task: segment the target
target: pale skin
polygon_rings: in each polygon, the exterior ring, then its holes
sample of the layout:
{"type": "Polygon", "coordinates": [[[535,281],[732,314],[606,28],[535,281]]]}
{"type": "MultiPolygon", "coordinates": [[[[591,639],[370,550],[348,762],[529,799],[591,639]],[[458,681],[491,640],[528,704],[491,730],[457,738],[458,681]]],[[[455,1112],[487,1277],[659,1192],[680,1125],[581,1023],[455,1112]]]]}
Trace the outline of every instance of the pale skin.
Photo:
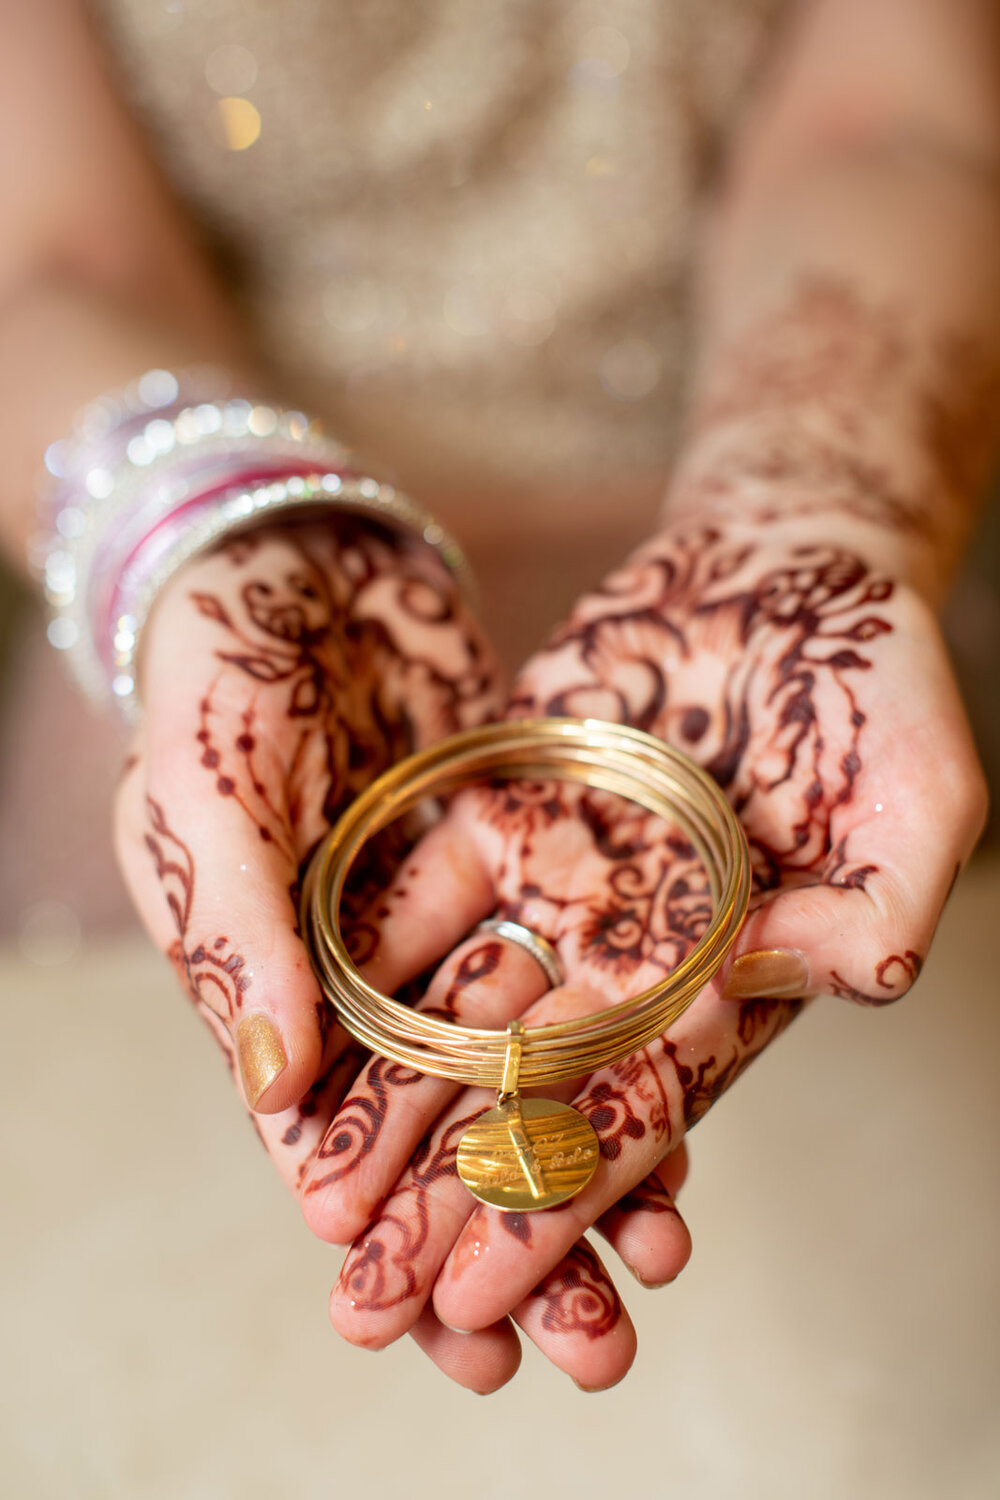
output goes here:
{"type": "MultiPolygon", "coordinates": [[[[409,1330],[449,1376],[483,1391],[508,1380],[519,1358],[515,1325],[586,1389],[614,1384],[634,1356],[635,1333],[597,1256],[579,1238],[596,1223],[643,1281],[662,1283],[680,1271],[691,1245],[671,1199],[684,1177],[684,1132],[812,995],[833,992],[868,1004],[898,998],[915,979],[948,892],[982,825],[985,790],[933,614],[952,578],[995,447],[1000,331],[1000,40],[989,0],[831,0],[806,6],[737,141],[704,248],[699,363],[689,426],[656,535],[573,610],[564,628],[521,669],[508,701],[488,645],[433,555],[343,526],[278,528],[190,565],[164,593],[144,641],[143,688],[147,712],[119,798],[118,846],[141,913],[232,1058],[244,1015],[268,1017],[287,1062],[250,1089],[262,1138],[317,1234],[352,1246],[330,1305],[335,1327],[354,1343],[380,1346],[409,1330]],[[290,887],[340,800],[404,748],[504,711],[597,713],[661,733],[713,770],[745,822],[755,861],[755,907],[726,971],[672,1032],[640,1058],[570,1087],[605,1148],[595,1182],[567,1209],[517,1224],[474,1206],[452,1172],[453,1124],[487,1102],[434,1082],[363,1068],[325,1016],[296,931],[290,887]]],[[[97,54],[70,0],[23,8],[6,0],[0,100],[18,126],[0,133],[0,199],[17,231],[0,247],[0,424],[6,457],[0,512],[12,553],[30,530],[30,480],[45,445],[84,400],[148,367],[211,358],[251,373],[256,359],[102,78],[97,54]],[[60,83],[42,102],[33,86],[58,23],[60,83]]],[[[533,799],[467,794],[392,876],[376,863],[356,896],[358,955],[377,984],[393,989],[438,963],[424,1002],[481,1024],[577,1013],[621,998],[665,971],[696,935],[702,891],[683,843],[624,808],[541,791],[533,799]],[[526,954],[467,934],[499,905],[556,942],[568,983],[552,993],[526,954]]]]}

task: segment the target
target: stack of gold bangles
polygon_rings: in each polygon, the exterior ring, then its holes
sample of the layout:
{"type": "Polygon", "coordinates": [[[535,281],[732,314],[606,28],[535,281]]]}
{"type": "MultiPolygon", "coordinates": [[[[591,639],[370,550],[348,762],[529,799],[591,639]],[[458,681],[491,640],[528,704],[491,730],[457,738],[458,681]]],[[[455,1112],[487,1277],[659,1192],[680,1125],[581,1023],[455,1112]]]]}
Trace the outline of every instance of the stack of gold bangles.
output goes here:
{"type": "Polygon", "coordinates": [[[743,831],[716,783],[684,755],[642,731],[596,720],[554,718],[499,723],[453,736],[395,765],[358,797],[321,844],[309,868],[303,891],[303,926],[316,971],[346,1030],[366,1047],[398,1063],[463,1084],[496,1088],[498,1103],[467,1130],[458,1149],[458,1172],[474,1196],[501,1209],[521,1211],[550,1207],[579,1192],[594,1174],[600,1153],[591,1122],[567,1105],[535,1097],[522,1098],[518,1090],[578,1077],[625,1058],[650,1043],[677,1019],[716,973],[735,940],[746,913],[750,890],[750,863],[743,831]],[[340,927],[340,905],[347,876],[365,842],[422,801],[443,796],[473,782],[552,778],[614,793],[681,827],[706,868],[714,912],[703,936],[666,979],[634,997],[590,1016],[528,1030],[515,1021],[504,1031],[470,1028],[417,1011],[384,995],[369,985],[350,959],[340,927]]]}

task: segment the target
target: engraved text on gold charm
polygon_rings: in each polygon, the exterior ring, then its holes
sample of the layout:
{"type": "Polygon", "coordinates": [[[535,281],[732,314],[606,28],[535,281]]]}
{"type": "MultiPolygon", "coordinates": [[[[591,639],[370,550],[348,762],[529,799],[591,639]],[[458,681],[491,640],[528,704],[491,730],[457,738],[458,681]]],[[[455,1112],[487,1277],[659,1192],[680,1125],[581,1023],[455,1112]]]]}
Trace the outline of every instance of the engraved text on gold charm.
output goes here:
{"type": "Polygon", "coordinates": [[[572,1107],[546,1099],[524,1098],[514,1094],[480,1117],[467,1129],[458,1146],[457,1165],[458,1175],[476,1198],[500,1210],[524,1212],[549,1208],[574,1196],[591,1180],[599,1160],[598,1138],[588,1120],[572,1107]]]}

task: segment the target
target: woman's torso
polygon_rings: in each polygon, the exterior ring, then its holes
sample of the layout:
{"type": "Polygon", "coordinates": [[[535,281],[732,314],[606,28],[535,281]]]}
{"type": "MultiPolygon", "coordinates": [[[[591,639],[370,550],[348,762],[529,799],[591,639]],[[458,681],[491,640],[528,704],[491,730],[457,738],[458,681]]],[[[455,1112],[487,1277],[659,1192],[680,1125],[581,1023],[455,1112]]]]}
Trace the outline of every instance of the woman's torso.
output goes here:
{"type": "Polygon", "coordinates": [[[634,540],[655,509],[676,436],[688,332],[688,281],[699,216],[724,140],[770,41],[785,0],[585,0],[573,5],[546,0],[443,0],[414,6],[411,0],[203,0],[100,0],[97,9],[124,89],[173,185],[228,268],[282,390],[328,414],[341,433],[444,516],[491,575],[520,560],[523,587],[547,617],[634,540]]]}

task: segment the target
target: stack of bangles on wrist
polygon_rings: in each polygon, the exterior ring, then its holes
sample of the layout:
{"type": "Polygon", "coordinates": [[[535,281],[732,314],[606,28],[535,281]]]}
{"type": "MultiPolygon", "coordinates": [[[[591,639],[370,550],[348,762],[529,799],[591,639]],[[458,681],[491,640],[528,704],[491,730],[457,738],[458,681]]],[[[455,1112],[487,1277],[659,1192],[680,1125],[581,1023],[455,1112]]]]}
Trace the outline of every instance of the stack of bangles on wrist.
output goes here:
{"type": "MultiPolygon", "coordinates": [[[[554,719],[507,721],[458,734],[395,765],[360,795],[321,843],[307,871],[302,894],[302,928],[319,980],[345,1029],[365,1047],[400,1064],[463,1084],[497,1089],[497,1105],[473,1123],[459,1142],[457,1172],[475,1197],[502,1210],[527,1211],[554,1206],[579,1192],[592,1178],[600,1157],[597,1137],[588,1119],[569,1106],[536,1097],[521,1098],[519,1091],[585,1075],[619,1061],[648,1045],[678,1018],[713,977],[734,943],[748,908],[751,864],[743,831],[718,786],[686,756],[642,731],[596,720],[554,719]],[[679,826],[694,846],[707,872],[714,912],[699,942],[665,980],[632,998],[590,1016],[527,1030],[515,1021],[504,1032],[469,1028],[413,1009],[382,994],[368,984],[350,958],[340,926],[341,898],[350,869],[368,840],[425,799],[444,796],[467,784],[515,778],[566,780],[616,794],[679,826]]],[[[558,959],[550,944],[516,922],[507,934],[533,952],[552,984],[561,978],[558,959]]],[[[485,924],[503,934],[503,917],[485,924]]]]}
{"type": "Polygon", "coordinates": [[[72,438],[49,445],[39,513],[43,532],[32,545],[31,563],[40,576],[52,612],[47,635],[63,653],[87,696],[101,705],[116,701],[129,719],[137,716],[136,665],[139,635],[156,595],[178,568],[228,534],[274,514],[307,507],[339,509],[421,537],[436,550],[468,594],[472,581],[460,549],[428,513],[394,488],[360,471],[345,447],[323,437],[318,423],[300,412],[229,395],[229,377],[223,372],[205,368],[178,374],[152,369],[122,392],[100,397],[78,416],[72,438]]]}

